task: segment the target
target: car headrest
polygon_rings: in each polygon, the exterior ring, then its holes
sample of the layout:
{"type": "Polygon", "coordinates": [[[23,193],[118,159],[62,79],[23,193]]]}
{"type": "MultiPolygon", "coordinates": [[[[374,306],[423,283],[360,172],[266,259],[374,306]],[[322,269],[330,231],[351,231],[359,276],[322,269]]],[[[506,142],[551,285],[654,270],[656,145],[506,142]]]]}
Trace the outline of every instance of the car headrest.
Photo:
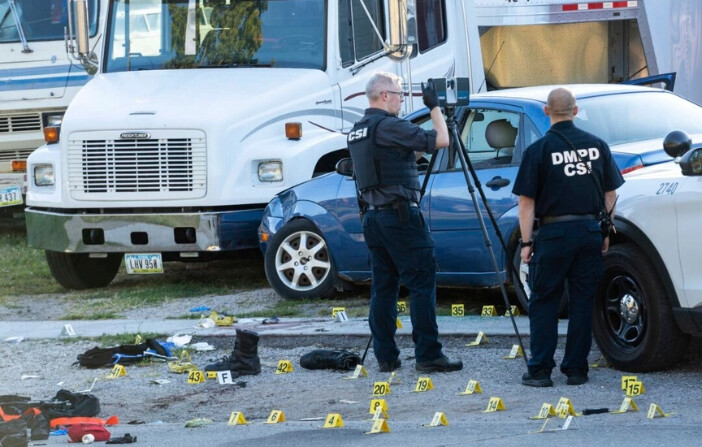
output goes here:
{"type": "Polygon", "coordinates": [[[513,127],[509,121],[505,119],[501,119],[491,122],[486,129],[486,140],[491,148],[497,149],[515,146],[517,132],[517,128],[513,127]]]}

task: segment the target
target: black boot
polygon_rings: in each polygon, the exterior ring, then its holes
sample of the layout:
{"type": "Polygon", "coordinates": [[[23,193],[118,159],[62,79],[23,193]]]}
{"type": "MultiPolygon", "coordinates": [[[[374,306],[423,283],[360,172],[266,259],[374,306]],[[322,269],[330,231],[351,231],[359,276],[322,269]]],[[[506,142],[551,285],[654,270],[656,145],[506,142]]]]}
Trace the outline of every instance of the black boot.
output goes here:
{"type": "Polygon", "coordinates": [[[204,371],[221,371],[230,370],[234,379],[240,375],[256,375],[261,372],[260,359],[257,352],[259,337],[257,333],[253,331],[237,329],[234,349],[231,356],[224,356],[220,362],[207,365],[204,371]]]}

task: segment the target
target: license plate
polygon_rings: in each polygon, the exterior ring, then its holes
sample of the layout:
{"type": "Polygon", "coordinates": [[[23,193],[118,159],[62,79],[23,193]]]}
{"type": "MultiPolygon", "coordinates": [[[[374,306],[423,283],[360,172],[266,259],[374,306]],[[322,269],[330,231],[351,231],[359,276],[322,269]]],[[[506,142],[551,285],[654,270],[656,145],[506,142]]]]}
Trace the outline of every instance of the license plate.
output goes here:
{"type": "Polygon", "coordinates": [[[160,253],[154,254],[126,254],[124,255],[126,270],[128,274],[152,274],[163,273],[163,268],[162,257],[160,253]]]}
{"type": "Polygon", "coordinates": [[[0,207],[10,206],[23,204],[23,199],[21,190],[21,186],[12,186],[8,187],[0,188],[0,207]]]}

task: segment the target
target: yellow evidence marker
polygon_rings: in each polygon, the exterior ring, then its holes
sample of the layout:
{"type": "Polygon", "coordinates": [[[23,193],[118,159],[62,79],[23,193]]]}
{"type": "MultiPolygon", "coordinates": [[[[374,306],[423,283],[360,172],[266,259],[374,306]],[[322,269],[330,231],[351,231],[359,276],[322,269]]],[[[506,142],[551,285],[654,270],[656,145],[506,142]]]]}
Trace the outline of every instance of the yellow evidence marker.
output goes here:
{"type": "Polygon", "coordinates": [[[373,396],[380,396],[387,395],[391,393],[390,386],[389,382],[375,382],[373,386],[373,396]]]}
{"type": "Polygon", "coordinates": [[[168,363],[170,371],[176,373],[189,373],[190,371],[197,370],[197,366],[193,363],[190,355],[187,350],[183,350],[180,355],[178,361],[168,363]]]}
{"type": "Polygon", "coordinates": [[[625,375],[621,377],[621,390],[625,391],[627,390],[627,386],[629,382],[633,382],[638,381],[637,376],[629,376],[625,375]]]}
{"type": "Polygon", "coordinates": [[[390,432],[390,430],[387,421],[384,419],[374,419],[372,427],[370,431],[368,432],[364,432],[364,434],[386,433],[390,432]]]}
{"type": "Polygon", "coordinates": [[[512,315],[513,316],[519,316],[520,314],[518,307],[515,305],[511,305],[508,312],[507,310],[504,315],[504,316],[509,317],[510,315],[510,310],[512,315]]]}
{"type": "Polygon", "coordinates": [[[552,405],[548,403],[544,403],[541,408],[538,414],[538,415],[530,417],[530,419],[536,420],[537,419],[546,419],[552,416],[556,416],[557,415],[556,411],[552,405]]]}
{"type": "Polygon", "coordinates": [[[482,394],[482,390],[478,381],[474,380],[469,380],[469,381],[464,392],[458,394],[461,395],[470,395],[475,393],[479,393],[482,394]]]}
{"type": "Polygon", "coordinates": [[[368,377],[368,376],[367,372],[362,364],[358,364],[355,369],[353,373],[349,376],[344,378],[345,379],[357,379],[361,377],[368,377]]]}
{"type": "Polygon", "coordinates": [[[414,392],[423,392],[428,391],[433,389],[433,384],[430,377],[419,377],[414,392]]]}
{"type": "Polygon", "coordinates": [[[288,360],[280,360],[278,363],[276,370],[276,374],[282,374],[289,373],[293,372],[293,367],[292,363],[288,360]]]}
{"type": "Polygon", "coordinates": [[[481,316],[495,316],[498,314],[494,305],[487,305],[482,307],[481,316]]]}
{"type": "Polygon", "coordinates": [[[281,423],[286,421],[283,411],[279,410],[272,410],[266,422],[264,423],[269,424],[274,424],[281,423]]]}
{"type": "Polygon", "coordinates": [[[626,391],[626,396],[632,397],[641,395],[645,393],[645,389],[642,381],[628,381],[626,391]]]}
{"type": "Polygon", "coordinates": [[[464,306],[463,304],[452,304],[451,307],[451,316],[459,317],[463,317],[465,315],[464,306]]]}
{"type": "Polygon", "coordinates": [[[488,403],[486,410],[482,412],[486,413],[506,410],[506,408],[503,401],[500,397],[491,397],[488,403]]]}
{"type": "Polygon", "coordinates": [[[667,417],[672,415],[676,413],[665,413],[657,404],[653,403],[652,403],[649,408],[647,416],[647,418],[652,419],[656,417],[667,417]]]}
{"type": "Polygon", "coordinates": [[[401,321],[398,316],[398,318],[396,320],[396,327],[399,329],[403,328],[402,322],[401,321]]]}
{"type": "Polygon", "coordinates": [[[402,382],[399,376],[396,372],[391,372],[390,376],[388,380],[388,384],[401,384],[402,382]]]}
{"type": "Polygon", "coordinates": [[[124,366],[119,364],[115,364],[106,378],[109,379],[115,379],[119,377],[125,376],[127,375],[126,370],[124,366]]]}
{"type": "Polygon", "coordinates": [[[434,427],[439,426],[448,426],[449,424],[445,415],[443,412],[436,412],[434,415],[430,424],[424,426],[434,427]]]}
{"type": "Polygon", "coordinates": [[[403,313],[407,311],[407,306],[405,301],[398,301],[397,304],[397,312],[399,313],[403,313]]]}
{"type": "Polygon", "coordinates": [[[205,376],[203,372],[198,370],[193,370],[188,373],[187,383],[190,384],[197,384],[204,383],[205,381],[205,376]]]}
{"type": "Polygon", "coordinates": [[[218,371],[206,371],[206,378],[209,379],[217,379],[218,371]]]}
{"type": "Polygon", "coordinates": [[[344,312],[345,314],[345,307],[334,307],[332,310],[332,319],[335,319],[338,312],[344,312]]]}
{"type": "Polygon", "coordinates": [[[232,412],[228,422],[228,425],[247,425],[248,423],[244,417],[243,413],[239,412],[232,412]]]}
{"type": "Polygon", "coordinates": [[[514,359],[518,357],[523,357],[524,355],[523,351],[520,345],[513,345],[510,352],[507,356],[503,356],[503,359],[514,359]]]}
{"type": "Polygon", "coordinates": [[[630,409],[633,411],[638,411],[638,408],[633,399],[629,397],[625,397],[621,405],[620,406],[619,410],[609,412],[615,414],[620,414],[625,413],[630,409]]]}
{"type": "Polygon", "coordinates": [[[479,331],[479,332],[476,337],[475,341],[466,344],[465,346],[477,346],[481,344],[482,343],[489,343],[489,341],[487,337],[484,333],[483,331],[479,331]]]}
{"type": "Polygon", "coordinates": [[[565,418],[569,415],[576,416],[580,416],[580,414],[575,412],[574,408],[570,400],[565,397],[561,397],[558,402],[556,407],[556,411],[560,418],[565,418]]]}
{"type": "Polygon", "coordinates": [[[387,413],[388,409],[385,399],[372,399],[370,405],[369,413],[371,414],[375,414],[379,409],[383,411],[381,412],[387,413]]]}
{"type": "Polygon", "coordinates": [[[329,413],[326,418],[323,428],[328,428],[343,427],[343,421],[341,415],[337,413],[329,413]]]}

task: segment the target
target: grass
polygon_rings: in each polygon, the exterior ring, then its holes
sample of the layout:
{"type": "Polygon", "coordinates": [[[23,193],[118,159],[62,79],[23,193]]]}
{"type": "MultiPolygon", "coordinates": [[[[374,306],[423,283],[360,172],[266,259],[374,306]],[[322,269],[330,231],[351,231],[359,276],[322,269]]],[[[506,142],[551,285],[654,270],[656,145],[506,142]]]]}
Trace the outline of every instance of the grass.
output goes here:
{"type": "Polygon", "coordinates": [[[0,306],[17,309],[22,308],[22,297],[42,295],[62,298],[70,303],[70,309],[63,319],[97,319],[116,318],[126,309],[158,305],[164,302],[180,298],[204,296],[208,295],[221,296],[268,286],[263,269],[262,255],[256,250],[237,253],[235,257],[214,261],[194,263],[166,262],[164,268],[164,274],[139,276],[127,275],[123,265],[111,284],[104,288],[81,291],[67,290],[55,281],[48,266],[43,251],[27,247],[25,233],[20,229],[14,228],[0,233],[0,306]]]}
{"type": "MultiPolygon", "coordinates": [[[[167,262],[164,267],[165,273],[157,275],[127,275],[123,266],[111,284],[104,288],[82,291],[71,291],[65,289],[55,281],[50,272],[43,251],[27,247],[25,234],[22,229],[6,229],[0,236],[0,307],[22,309],[23,297],[44,295],[62,299],[68,305],[62,319],[91,320],[120,318],[125,310],[156,306],[162,303],[183,298],[209,296],[225,296],[240,292],[269,287],[264,273],[262,254],[257,250],[237,253],[229,258],[215,261],[193,263],[167,262]]],[[[333,307],[344,307],[349,317],[366,317],[368,313],[370,290],[369,286],[361,286],[353,293],[347,293],[328,299],[293,301],[289,300],[275,300],[265,309],[237,314],[237,318],[256,317],[331,317],[333,307]]],[[[465,315],[479,315],[483,305],[495,305],[499,315],[505,314],[505,307],[498,290],[439,289],[437,296],[437,315],[451,315],[451,304],[464,304],[465,315]]],[[[400,300],[410,301],[404,288],[400,300]]],[[[197,318],[200,316],[189,314],[173,318],[197,318]]]]}

